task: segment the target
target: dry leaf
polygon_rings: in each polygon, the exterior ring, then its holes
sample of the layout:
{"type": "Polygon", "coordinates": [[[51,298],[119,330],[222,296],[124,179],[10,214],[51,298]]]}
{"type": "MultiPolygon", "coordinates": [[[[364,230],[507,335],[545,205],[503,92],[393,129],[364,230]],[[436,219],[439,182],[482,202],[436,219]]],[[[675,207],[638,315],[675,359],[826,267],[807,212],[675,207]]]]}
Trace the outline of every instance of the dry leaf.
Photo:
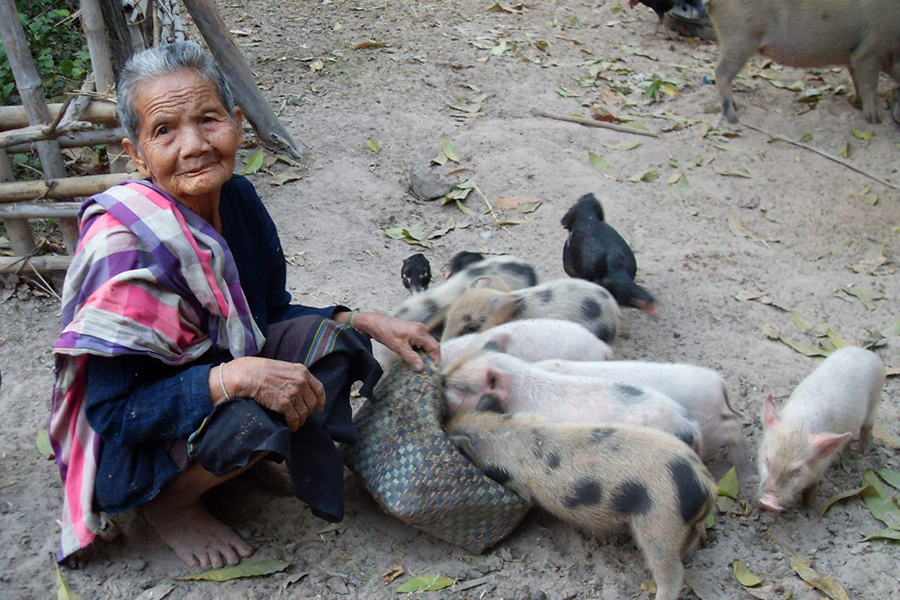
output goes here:
{"type": "Polygon", "coordinates": [[[749,569],[745,563],[742,560],[738,559],[733,562],[733,572],[735,577],[742,586],[747,587],[756,587],[762,584],[762,581],[753,573],[749,569]]]}
{"type": "Polygon", "coordinates": [[[373,40],[367,40],[360,43],[353,47],[354,50],[358,50],[372,48],[383,48],[391,46],[386,43],[382,42],[378,42],[373,40]]]}
{"type": "Polygon", "coordinates": [[[404,568],[400,565],[394,565],[392,569],[388,572],[382,575],[382,580],[385,585],[390,583],[399,577],[405,574],[404,568]]]}
{"type": "Polygon", "coordinates": [[[453,585],[454,580],[444,576],[436,575],[423,575],[405,582],[396,589],[396,594],[426,591],[435,591],[443,589],[453,585]]]}
{"type": "Polygon", "coordinates": [[[792,569],[805,581],[814,587],[822,591],[834,600],[850,600],[846,592],[838,582],[828,575],[821,575],[811,568],[811,560],[802,558],[791,552],[789,561],[792,569]]]}
{"type": "Polygon", "coordinates": [[[513,209],[522,204],[536,202],[541,202],[532,198],[518,197],[511,197],[509,198],[502,198],[496,201],[496,206],[501,209],[513,209]]]}
{"type": "Polygon", "coordinates": [[[291,564],[287,562],[275,559],[263,559],[252,561],[247,561],[246,559],[237,565],[229,566],[219,569],[213,569],[197,574],[191,574],[175,578],[181,580],[202,580],[222,582],[240,578],[267,575],[285,570],[291,564]]]}
{"type": "Polygon", "coordinates": [[[294,181],[302,179],[302,175],[298,172],[294,171],[289,171],[273,176],[269,183],[270,185],[275,186],[280,186],[292,181],[294,181]]]}

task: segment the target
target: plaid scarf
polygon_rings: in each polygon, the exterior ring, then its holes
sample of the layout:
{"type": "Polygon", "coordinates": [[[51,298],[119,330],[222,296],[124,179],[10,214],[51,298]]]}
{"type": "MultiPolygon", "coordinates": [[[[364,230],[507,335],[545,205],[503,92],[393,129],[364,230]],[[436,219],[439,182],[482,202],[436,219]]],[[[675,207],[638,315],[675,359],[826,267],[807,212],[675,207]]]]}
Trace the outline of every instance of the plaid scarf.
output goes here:
{"type": "Polygon", "coordinates": [[[202,218],[148,182],[132,181],[116,186],[85,201],[80,212],[80,240],[65,280],[62,301],[62,332],[54,347],[56,362],[49,432],[64,486],[61,541],[57,556],[58,562],[92,542],[100,527],[100,517],[93,509],[94,486],[101,440],[88,423],[85,412],[86,370],[88,355],[113,356],[132,354],[151,356],[171,365],[181,365],[195,360],[212,347],[229,351],[233,357],[256,355],[266,341],[253,320],[239,281],[237,268],[225,240],[202,218]]]}

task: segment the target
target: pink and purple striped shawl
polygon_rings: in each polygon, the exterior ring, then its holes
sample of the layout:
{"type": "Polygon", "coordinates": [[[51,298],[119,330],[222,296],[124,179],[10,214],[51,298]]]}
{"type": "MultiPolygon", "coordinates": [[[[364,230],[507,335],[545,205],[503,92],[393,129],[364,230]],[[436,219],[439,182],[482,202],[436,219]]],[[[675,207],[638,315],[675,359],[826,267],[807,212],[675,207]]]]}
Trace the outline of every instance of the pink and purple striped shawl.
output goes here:
{"type": "Polygon", "coordinates": [[[212,226],[195,213],[149,182],[133,181],[116,186],[85,201],[80,212],[80,240],[65,280],[62,302],[62,332],[55,345],[56,364],[49,432],[64,486],[61,543],[56,557],[59,561],[91,543],[100,527],[100,516],[94,511],[93,497],[100,440],[87,421],[84,405],[87,355],[112,356],[134,354],[152,356],[170,365],[190,363],[213,347],[230,352],[235,357],[258,354],[265,340],[253,319],[239,281],[236,265],[226,242],[212,226]]]}

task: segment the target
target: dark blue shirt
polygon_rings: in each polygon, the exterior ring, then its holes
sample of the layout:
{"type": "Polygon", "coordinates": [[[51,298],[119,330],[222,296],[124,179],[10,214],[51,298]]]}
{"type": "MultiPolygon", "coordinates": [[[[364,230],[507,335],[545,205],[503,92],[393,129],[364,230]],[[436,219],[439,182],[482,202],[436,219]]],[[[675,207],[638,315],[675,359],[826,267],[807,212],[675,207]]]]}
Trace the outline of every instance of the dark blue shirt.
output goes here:
{"type": "MultiPolygon", "coordinates": [[[[141,504],[154,497],[165,484],[179,473],[167,450],[166,441],[184,438],[196,430],[213,408],[209,396],[208,378],[210,367],[232,358],[216,349],[190,364],[176,367],[147,356],[130,355],[113,357],[91,356],[88,361],[88,382],[86,396],[86,412],[89,423],[103,440],[95,489],[95,502],[104,512],[117,512],[141,504]]],[[[243,177],[235,175],[222,188],[220,203],[223,236],[232,252],[250,310],[261,332],[265,334],[269,324],[309,314],[331,317],[338,307],[314,308],[290,304],[291,297],[286,288],[286,263],[275,225],[251,183],[243,177]]]]}

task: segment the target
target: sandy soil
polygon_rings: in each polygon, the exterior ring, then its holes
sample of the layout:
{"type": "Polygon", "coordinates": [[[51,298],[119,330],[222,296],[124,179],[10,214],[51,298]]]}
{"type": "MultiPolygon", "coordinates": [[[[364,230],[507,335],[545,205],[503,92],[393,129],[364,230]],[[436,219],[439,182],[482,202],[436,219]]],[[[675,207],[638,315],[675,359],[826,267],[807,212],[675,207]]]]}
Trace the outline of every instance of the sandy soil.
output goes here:
{"type": "MultiPolygon", "coordinates": [[[[268,173],[252,177],[278,225],[289,262],[289,284],[299,302],[316,305],[340,303],[388,311],[406,296],[398,278],[402,259],[420,249],[386,237],[382,228],[422,225],[433,232],[452,222],[456,227],[423,249],[436,271],[458,250],[511,253],[533,262],[543,280],[562,276],[563,213],[580,195],[593,191],[602,201],[609,221],[630,242],[638,258],[640,280],[658,298],[658,321],[632,310],[625,315],[626,335],[614,345],[618,357],[694,363],[719,370],[726,378],[754,450],[761,436],[759,409],[767,392],[781,403],[821,359],[804,356],[770,335],[814,344],[824,340],[797,328],[792,311],[812,326],[827,324],[848,342],[861,344],[876,332],[886,332],[879,354],[890,368],[900,366],[900,281],[895,272],[900,230],[900,193],[833,162],[740,125],[710,131],[718,102],[712,79],[716,45],[672,38],[648,9],[629,10],[622,1],[537,1],[521,12],[489,12],[490,1],[435,2],[369,0],[279,3],[250,0],[220,6],[263,87],[292,133],[312,149],[309,167],[301,180],[272,187],[268,173]],[[527,198],[543,201],[526,224],[501,227],[491,215],[469,216],[452,204],[420,202],[408,193],[408,172],[439,154],[443,133],[456,142],[461,166],[496,210],[500,198],[527,198]],[[531,109],[588,116],[593,102],[664,133],[656,139],[534,117],[531,109]],[[646,100],[644,88],[659,77],[675,88],[646,100]],[[604,157],[613,168],[610,176],[590,164],[589,151],[604,157]],[[449,105],[466,107],[486,93],[479,112],[461,113],[449,105]],[[659,175],[653,181],[628,181],[649,168],[659,175]],[[871,307],[841,289],[869,292],[871,307]],[[366,39],[389,45],[355,50],[366,39]],[[606,147],[640,141],[631,151],[606,147]],[[591,77],[591,64],[600,65],[600,78],[591,77]],[[373,137],[381,151],[366,148],[373,137]]],[[[238,481],[211,497],[211,508],[258,546],[257,556],[291,561],[285,573],[224,583],[178,582],[168,598],[389,598],[409,575],[440,574],[466,581],[487,576],[487,583],[469,590],[431,593],[444,598],[649,598],[641,586],[651,575],[627,535],[599,539],[535,510],[509,538],[481,557],[469,554],[385,516],[348,472],[347,501],[352,523],[335,534],[292,499],[274,497],[247,481],[238,481]],[[380,578],[396,564],[409,574],[386,587],[380,578]]],[[[47,422],[53,343],[58,331],[59,305],[22,287],[0,306],[0,598],[45,598],[54,594],[53,553],[61,491],[56,467],[34,448],[35,433],[47,422]]],[[[858,498],[835,506],[820,521],[799,511],[779,517],[751,512],[743,503],[716,518],[709,543],[688,559],[688,581],[704,599],[748,597],[730,571],[739,558],[766,583],[780,586],[770,597],[820,598],[790,570],[788,552],[811,558],[813,568],[840,581],[851,598],[900,598],[900,552],[896,543],[860,541],[881,527],[858,498]]],[[[851,81],[843,68],[811,72],[768,66],[757,57],[735,84],[741,118],[758,126],[838,155],[849,144],[850,161],[896,184],[900,183],[900,130],[894,122],[870,127],[846,100],[851,81]],[[817,107],[799,101],[801,95],[768,82],[823,89],[817,107]]],[[[129,598],[187,572],[135,513],[116,517],[111,541],[98,544],[66,578],[82,598],[129,598]]],[[[900,387],[889,378],[880,412],[880,437],[867,455],[854,451],[822,484],[818,501],[856,486],[865,468],[900,468],[897,446],[900,387]]],[[[485,201],[473,191],[464,205],[480,215],[485,201]]],[[[729,466],[720,460],[710,467],[720,477],[729,466]]],[[[284,174],[293,168],[279,162],[271,171],[284,174]]],[[[509,209],[499,219],[523,219],[509,209]]],[[[882,81],[881,99],[892,86],[882,81]]]]}

